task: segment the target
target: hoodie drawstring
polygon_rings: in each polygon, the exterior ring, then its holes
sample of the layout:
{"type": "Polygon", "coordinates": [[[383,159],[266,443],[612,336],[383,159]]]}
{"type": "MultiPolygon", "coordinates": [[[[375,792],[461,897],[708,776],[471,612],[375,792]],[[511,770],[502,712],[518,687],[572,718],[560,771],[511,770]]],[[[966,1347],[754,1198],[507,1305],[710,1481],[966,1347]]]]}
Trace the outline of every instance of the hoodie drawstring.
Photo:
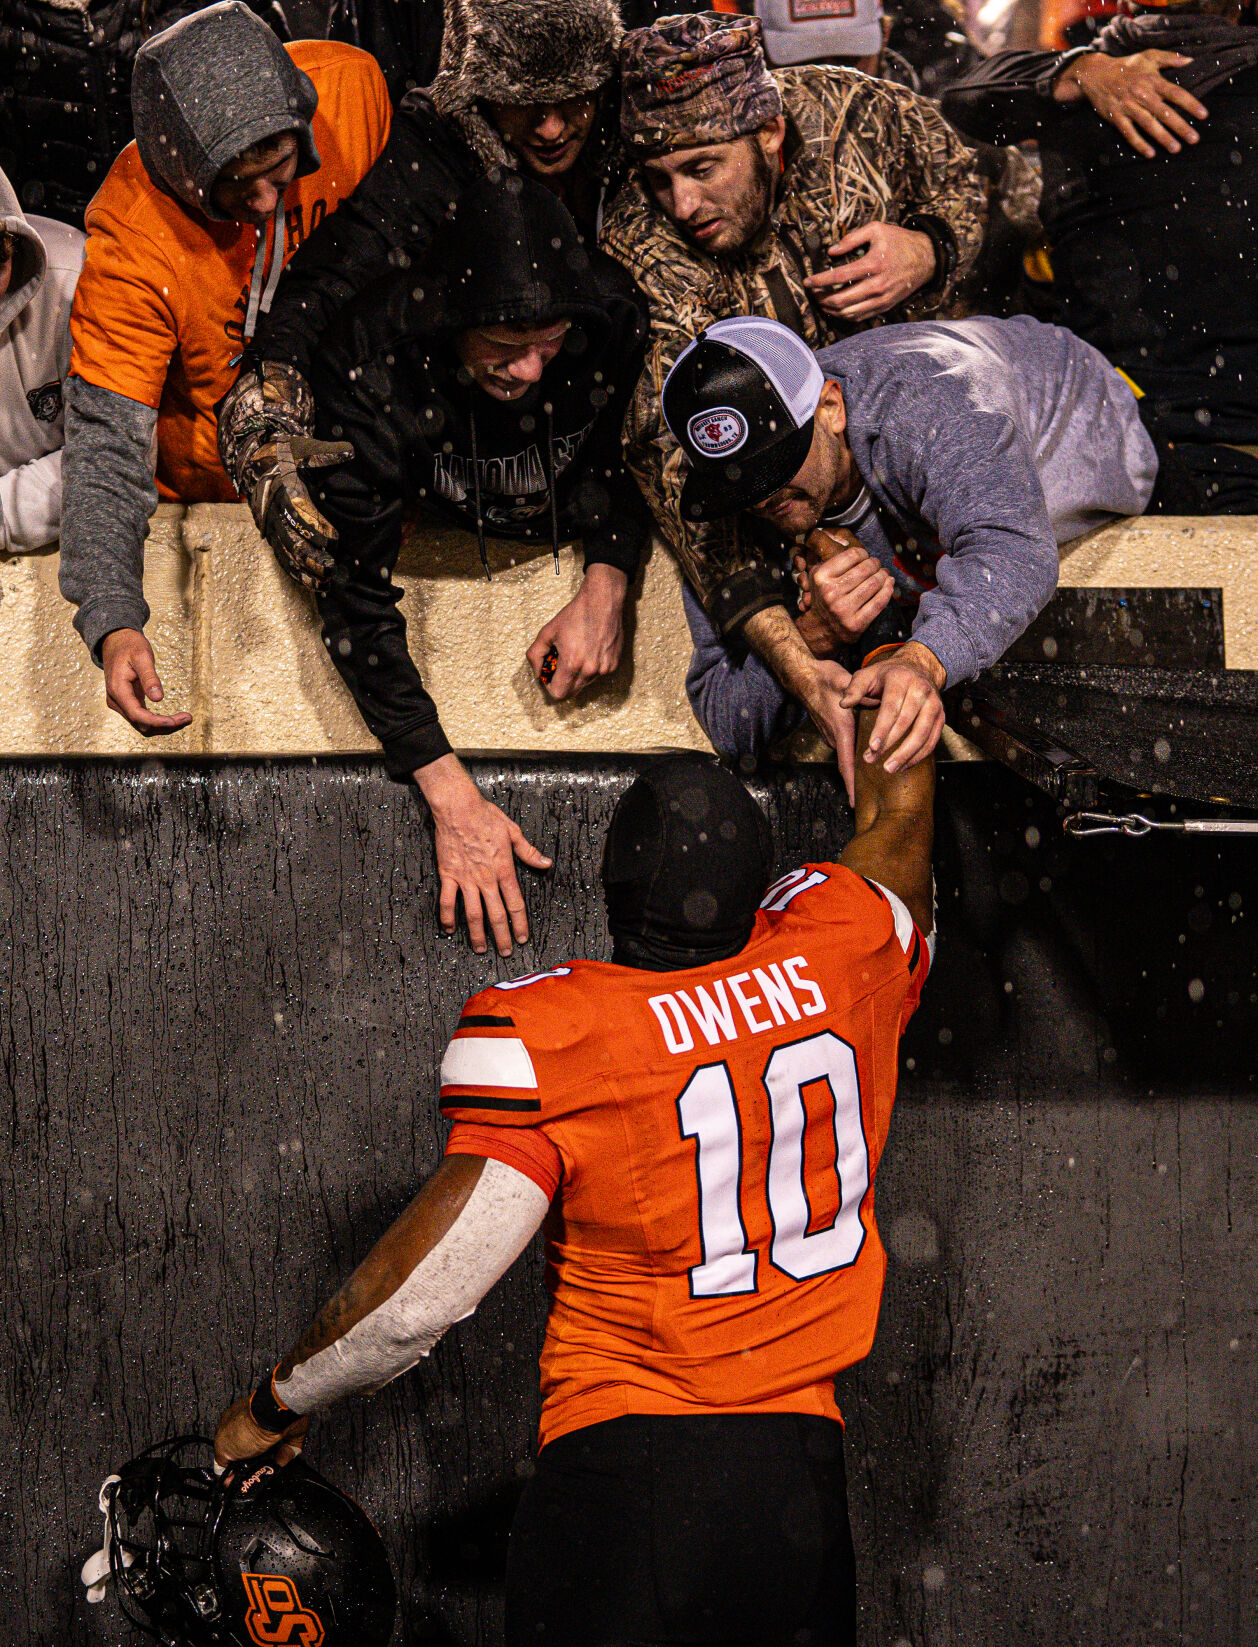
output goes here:
{"type": "Polygon", "coordinates": [[[544,408],[547,419],[547,445],[548,461],[547,478],[552,540],[552,547],[555,571],[558,577],[560,570],[559,534],[558,526],[554,442],[554,421],[553,404],[546,401],[544,408]]]}
{"type": "Polygon", "coordinates": [[[488,581],[493,581],[488,561],[482,508],[477,436],[474,408],[469,412],[473,482],[478,548],[480,559],[488,581]]]}
{"type": "Polygon", "coordinates": [[[268,314],[284,264],[283,252],[286,218],[283,195],[277,202],[272,222],[273,228],[271,265],[264,289],[262,283],[267,241],[266,228],[258,229],[258,240],[251,280],[244,330],[244,341],[247,346],[253,341],[259,314],[268,314]]]}

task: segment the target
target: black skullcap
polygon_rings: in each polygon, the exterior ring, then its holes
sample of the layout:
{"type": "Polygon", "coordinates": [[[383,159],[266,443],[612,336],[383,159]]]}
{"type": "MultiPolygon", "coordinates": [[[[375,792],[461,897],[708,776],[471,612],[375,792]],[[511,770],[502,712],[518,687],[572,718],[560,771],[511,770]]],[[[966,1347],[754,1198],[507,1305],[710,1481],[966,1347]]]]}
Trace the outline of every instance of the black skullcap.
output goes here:
{"type": "Polygon", "coordinates": [[[740,782],[715,760],[697,755],[669,757],[653,763],[634,780],[617,805],[606,839],[602,873],[615,962],[669,971],[701,965],[736,954],[747,942],[758,906],[771,879],[774,851],[768,819],[740,782]]]}

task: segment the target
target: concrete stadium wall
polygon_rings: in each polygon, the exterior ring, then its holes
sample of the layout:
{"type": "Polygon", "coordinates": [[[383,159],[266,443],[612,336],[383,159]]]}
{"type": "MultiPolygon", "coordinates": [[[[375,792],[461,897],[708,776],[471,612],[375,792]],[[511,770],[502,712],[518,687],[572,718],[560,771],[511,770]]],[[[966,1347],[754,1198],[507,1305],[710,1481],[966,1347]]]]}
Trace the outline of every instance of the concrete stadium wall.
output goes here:
{"type": "MultiPolygon", "coordinates": [[[[580,578],[570,550],[557,581],[547,552],[517,564],[499,543],[486,585],[470,538],[431,535],[407,548],[401,569],[412,642],[455,744],[466,751],[533,751],[529,759],[477,760],[476,775],[558,867],[527,885],[534,943],[506,967],[436,933],[431,839],[413,792],[389,783],[321,645],[309,603],[281,574],[241,508],[160,509],[147,550],[151,630],[172,707],[191,707],[195,725],[175,738],[146,744],[111,713],[57,591],[55,554],[0,560],[0,842],[0,1086],[9,1128],[0,1168],[0,1577],[0,1645],[75,1647],[120,1641],[117,1613],[84,1607],[74,1575],[100,1532],[94,1493],[107,1470],[164,1432],[207,1425],[377,1237],[440,1155],[434,1072],[463,998],[493,978],[607,950],[597,890],[598,842],[637,752],[703,745],[681,686],[689,650],[672,561],[656,549],[636,604],[631,659],[589,698],[556,710],[527,675],[523,649],[580,578]]],[[[1258,1463],[1258,1143],[1253,847],[1246,841],[1068,841],[1050,803],[992,765],[941,769],[938,866],[942,935],[936,973],[906,1041],[900,1100],[878,1192],[892,1268],[874,1354],[841,1380],[866,1647],[1223,1647],[1254,1639],[1258,1531],[1251,1486],[1258,1463]]],[[[416,1374],[321,1425],[311,1455],[364,1500],[385,1532],[403,1588],[401,1642],[487,1647],[498,1638],[504,1532],[534,1445],[541,1268],[534,1253],[416,1374]]],[[[1145,520],[1099,532],[1063,558],[1064,584],[1222,588],[1228,668],[1258,669],[1252,576],[1256,521],[1145,520]]],[[[759,785],[786,864],[839,851],[851,824],[830,770],[790,767],[759,785]]]]}
{"type": "MultiPolygon", "coordinates": [[[[877,1191],[891,1265],[878,1338],[870,1359],[841,1379],[865,1647],[1228,1647],[1254,1640],[1258,1528],[1258,1135],[1252,845],[1238,840],[1071,841],[1050,805],[999,767],[953,764],[941,772],[937,863],[941,934],[936,970],[904,1045],[900,1097],[877,1191]]],[[[435,931],[431,840],[414,795],[360,758],[220,762],[148,760],[0,762],[0,1083],[7,1131],[0,1163],[0,1642],[7,1647],[116,1647],[128,1638],[112,1606],[85,1607],[75,1575],[101,1533],[94,1495],[107,1470],[162,1434],[205,1426],[284,1344],[399,1211],[442,1150],[434,1073],[463,998],[492,979],[608,950],[597,890],[598,845],[633,762],[613,758],[475,763],[476,777],[557,863],[549,877],[526,876],[534,943],[512,963],[477,957],[435,931]]],[[[498,1639],[504,1531],[534,1448],[541,1270],[535,1252],[410,1376],[318,1425],[311,1456],[366,1503],[388,1540],[404,1599],[396,1646],[489,1647],[498,1639]]],[[[851,824],[830,772],[790,768],[757,787],[778,839],[781,865],[838,852],[851,824]]]]}
{"type": "MultiPolygon", "coordinates": [[[[427,531],[410,539],[398,568],[411,646],[456,748],[474,752],[613,753],[708,746],[686,703],[683,686],[689,651],[676,565],[657,544],[640,579],[622,668],[571,704],[553,705],[533,679],[523,655],[540,625],[572,596],[581,578],[579,558],[566,545],[557,579],[549,551],[491,542],[492,583],[484,579],[470,535],[427,531]]],[[[192,726],[159,742],[163,753],[231,756],[369,752],[376,748],[323,649],[312,602],[284,576],[242,505],[162,505],[154,518],[146,555],[146,592],[154,614],[148,629],[166,689],[165,708],[192,710],[192,726]]],[[[70,625],[70,611],[57,590],[57,555],[0,558],[0,653],[9,663],[0,682],[0,755],[126,754],[154,748],[105,707],[100,678],[70,625]]],[[[1258,519],[1141,519],[1103,530],[1067,549],[1062,562],[1062,585],[1088,587],[1189,586],[1223,589],[1227,667],[1258,670],[1258,605],[1253,582],[1258,519]]]]}

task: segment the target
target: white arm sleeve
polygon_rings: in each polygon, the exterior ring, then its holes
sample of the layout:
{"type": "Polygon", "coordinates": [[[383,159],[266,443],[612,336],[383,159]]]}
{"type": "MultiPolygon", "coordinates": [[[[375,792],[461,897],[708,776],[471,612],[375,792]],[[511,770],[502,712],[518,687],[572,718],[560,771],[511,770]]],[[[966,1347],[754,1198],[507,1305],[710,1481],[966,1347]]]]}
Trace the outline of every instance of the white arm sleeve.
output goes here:
{"type": "Polygon", "coordinates": [[[550,1205],[547,1196],[530,1178],[504,1163],[489,1159],[470,1197],[446,1235],[412,1271],[393,1294],[340,1338],[295,1367],[287,1378],[275,1381],[274,1390],[281,1403],[298,1414],[309,1414],[349,1395],[373,1391],[414,1366],[453,1324],[470,1316],[489,1290],[521,1254],[539,1228],[550,1205]]]}

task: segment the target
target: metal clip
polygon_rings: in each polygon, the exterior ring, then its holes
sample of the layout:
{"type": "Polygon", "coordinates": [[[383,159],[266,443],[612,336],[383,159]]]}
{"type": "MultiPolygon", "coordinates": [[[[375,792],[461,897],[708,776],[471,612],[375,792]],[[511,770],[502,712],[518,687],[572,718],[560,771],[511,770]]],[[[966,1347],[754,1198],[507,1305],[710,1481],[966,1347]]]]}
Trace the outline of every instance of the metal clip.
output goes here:
{"type": "Polygon", "coordinates": [[[1121,833],[1129,838],[1143,837],[1153,831],[1205,834],[1258,834],[1258,820],[1234,819],[1186,819],[1163,821],[1150,819],[1140,814],[1117,815],[1108,813],[1085,811],[1068,815],[1063,821],[1064,831],[1076,837],[1121,833]]]}
{"type": "Polygon", "coordinates": [[[1154,822],[1138,814],[1120,815],[1098,812],[1084,811],[1067,816],[1062,823],[1066,832],[1077,837],[1121,833],[1130,837],[1142,836],[1150,832],[1155,826],[1154,822]]]}

